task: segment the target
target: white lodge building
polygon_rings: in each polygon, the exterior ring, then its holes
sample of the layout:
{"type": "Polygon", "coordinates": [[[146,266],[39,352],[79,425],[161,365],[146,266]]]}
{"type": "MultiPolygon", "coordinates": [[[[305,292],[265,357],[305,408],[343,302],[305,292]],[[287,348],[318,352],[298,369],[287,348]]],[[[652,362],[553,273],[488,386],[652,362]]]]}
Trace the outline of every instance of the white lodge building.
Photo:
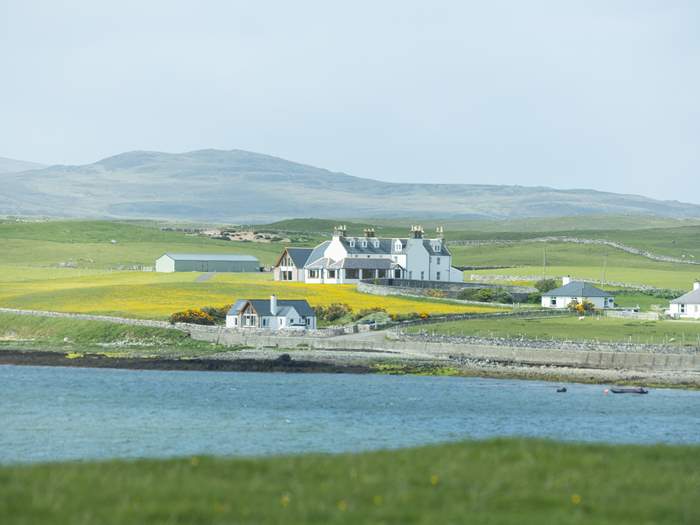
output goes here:
{"type": "MultiPolygon", "coordinates": [[[[428,281],[463,282],[463,275],[461,271],[452,267],[452,257],[442,237],[442,229],[438,228],[438,237],[431,239],[423,239],[424,232],[421,226],[412,226],[410,238],[377,238],[373,229],[366,229],[364,237],[347,237],[345,226],[335,228],[332,240],[323,242],[311,251],[303,265],[303,274],[298,274],[306,283],[333,284],[355,283],[363,279],[375,279],[390,278],[428,281]]],[[[296,280],[286,265],[283,272],[280,264],[291,264],[289,258],[282,255],[275,269],[275,280],[296,280]]]]}
{"type": "Polygon", "coordinates": [[[693,282],[693,290],[670,302],[670,307],[668,313],[670,315],[677,318],[685,318],[700,319],[700,282],[693,282]]]}

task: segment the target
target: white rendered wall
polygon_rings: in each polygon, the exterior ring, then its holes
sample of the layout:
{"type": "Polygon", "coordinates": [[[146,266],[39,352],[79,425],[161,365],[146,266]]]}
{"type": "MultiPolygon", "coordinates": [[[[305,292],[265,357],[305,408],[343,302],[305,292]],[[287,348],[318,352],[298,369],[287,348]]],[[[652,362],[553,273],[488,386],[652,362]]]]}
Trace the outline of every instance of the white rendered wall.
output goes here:
{"type": "Polygon", "coordinates": [[[175,271],[175,264],[173,259],[166,255],[164,255],[156,260],[155,265],[155,271],[158,272],[170,273],[175,271]]]}

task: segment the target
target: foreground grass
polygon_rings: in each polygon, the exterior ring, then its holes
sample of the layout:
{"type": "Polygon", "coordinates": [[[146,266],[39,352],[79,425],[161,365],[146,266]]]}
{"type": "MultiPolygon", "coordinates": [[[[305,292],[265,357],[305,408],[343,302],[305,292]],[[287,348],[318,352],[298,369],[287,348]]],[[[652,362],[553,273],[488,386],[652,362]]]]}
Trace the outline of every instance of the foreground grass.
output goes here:
{"type": "Polygon", "coordinates": [[[441,335],[462,335],[486,337],[569,340],[580,340],[610,342],[624,342],[650,344],[668,344],[700,347],[700,322],[686,321],[643,321],[598,317],[587,317],[581,320],[574,316],[567,317],[517,318],[499,319],[495,318],[462,320],[412,327],[407,330],[413,333],[424,331],[441,335]]]}
{"type": "Polygon", "coordinates": [[[0,467],[0,521],[5,525],[39,523],[159,524],[163,523],[214,524],[234,523],[269,524],[387,523],[398,524],[473,523],[508,524],[629,524],[652,523],[687,524],[700,522],[700,509],[695,502],[700,489],[700,449],[692,447],[580,445],[528,440],[496,440],[349,455],[316,455],[253,459],[221,459],[201,457],[161,461],[152,460],[0,467]]]}
{"type": "Polygon", "coordinates": [[[5,348],[33,350],[52,350],[70,353],[93,352],[116,356],[148,356],[177,357],[204,353],[220,350],[225,347],[201,341],[193,340],[183,332],[169,329],[126,325],[97,321],[87,321],[70,319],[37,317],[0,313],[0,349],[5,348]]]}

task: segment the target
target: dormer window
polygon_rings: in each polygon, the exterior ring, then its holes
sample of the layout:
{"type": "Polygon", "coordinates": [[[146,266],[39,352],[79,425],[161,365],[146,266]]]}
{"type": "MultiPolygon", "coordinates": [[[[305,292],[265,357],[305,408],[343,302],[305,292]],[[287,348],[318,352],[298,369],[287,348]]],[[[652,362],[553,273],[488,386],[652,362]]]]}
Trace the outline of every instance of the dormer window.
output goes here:
{"type": "Polygon", "coordinates": [[[356,247],[355,246],[355,240],[353,239],[349,239],[349,246],[352,248],[356,247]]]}
{"type": "Polygon", "coordinates": [[[380,247],[380,243],[379,240],[374,240],[373,243],[374,248],[378,248],[380,247]]]}
{"type": "Polygon", "coordinates": [[[402,245],[401,241],[397,240],[395,243],[394,248],[395,251],[401,251],[402,249],[402,245]]]}
{"type": "Polygon", "coordinates": [[[366,240],[362,240],[361,242],[361,246],[364,248],[368,247],[367,246],[367,242],[366,240]]]}

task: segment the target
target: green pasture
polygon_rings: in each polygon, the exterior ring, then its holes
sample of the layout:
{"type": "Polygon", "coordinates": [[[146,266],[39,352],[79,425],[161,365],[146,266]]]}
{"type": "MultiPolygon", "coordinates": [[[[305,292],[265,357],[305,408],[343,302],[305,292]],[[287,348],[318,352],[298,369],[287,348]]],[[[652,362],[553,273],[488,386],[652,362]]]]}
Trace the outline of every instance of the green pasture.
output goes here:
{"type": "Polygon", "coordinates": [[[667,344],[691,346],[700,348],[700,322],[696,321],[669,320],[651,321],[632,320],[592,316],[581,319],[575,316],[555,317],[510,318],[500,319],[494,318],[461,320],[411,327],[407,330],[414,333],[423,331],[443,335],[536,339],[543,340],[581,340],[607,342],[623,342],[649,344],[667,344]]]}
{"type": "Polygon", "coordinates": [[[560,443],[536,440],[501,439],[482,442],[469,442],[391,451],[335,455],[320,454],[249,459],[198,457],[164,460],[85,462],[0,467],[0,521],[5,525],[84,523],[89,524],[255,524],[379,524],[424,525],[456,523],[516,525],[567,524],[607,525],[684,524],[700,523],[697,495],[700,488],[700,448],[689,446],[620,446],[560,443]]]}

